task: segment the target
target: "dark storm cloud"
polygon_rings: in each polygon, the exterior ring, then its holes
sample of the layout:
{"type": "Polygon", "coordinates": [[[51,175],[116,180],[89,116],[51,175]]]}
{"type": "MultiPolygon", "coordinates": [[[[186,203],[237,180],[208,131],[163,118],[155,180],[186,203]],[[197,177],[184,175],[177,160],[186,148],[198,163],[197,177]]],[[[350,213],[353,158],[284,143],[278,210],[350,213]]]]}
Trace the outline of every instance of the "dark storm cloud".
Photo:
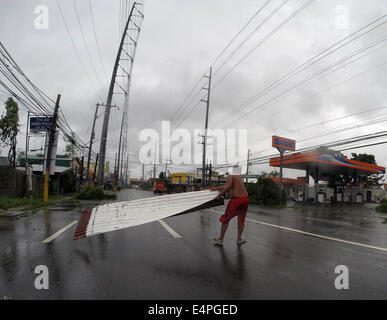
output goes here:
{"type": "MultiPolygon", "coordinates": [[[[139,146],[138,135],[143,128],[160,128],[162,120],[169,120],[199,77],[203,75],[217,55],[234,35],[265,1],[207,0],[148,0],[145,5],[145,18],[136,57],[131,94],[128,146],[136,159],[139,146]]],[[[80,15],[92,56],[99,73],[102,86],[98,82],[88,59],[71,1],[60,1],[76,45],[97,91],[90,84],[77,58],[54,0],[2,0],[0,6],[0,39],[34,82],[52,97],[62,93],[62,107],[72,128],[87,142],[95,104],[106,100],[107,84],[102,72],[94,39],[87,1],[77,1],[80,15]],[[41,4],[47,5],[50,11],[50,29],[41,31],[34,29],[35,7],[41,4]]],[[[212,96],[210,123],[220,119],[242,103],[315,54],[369,22],[387,12],[386,2],[382,0],[365,1],[330,0],[326,1],[317,0],[298,16],[256,50],[244,61],[214,90],[212,96]],[[337,17],[335,10],[339,5],[348,9],[348,29],[339,29],[335,24],[337,17]]],[[[327,65],[386,34],[385,25],[321,62],[262,97],[245,109],[247,116],[243,121],[226,123],[233,127],[248,128],[250,141],[336,117],[386,105],[386,67],[375,70],[336,88],[323,92],[327,88],[385,61],[386,48],[381,49],[331,75],[304,86],[290,95],[278,100],[253,116],[248,115],[266,101],[327,65]]],[[[93,0],[94,13],[105,66],[109,78],[118,45],[119,1],[93,0]]],[[[214,83],[288,15],[306,1],[291,0],[258,32],[248,41],[214,78],[214,83]]],[[[109,156],[113,158],[118,141],[120,113],[117,109],[112,112],[109,136],[109,156]]],[[[187,118],[181,127],[198,128],[203,126],[205,105],[200,103],[187,118]]],[[[249,33],[280,1],[274,1],[255,19],[242,35],[241,39],[249,33]]],[[[377,132],[382,126],[361,128],[355,132],[343,133],[341,137],[329,136],[328,141],[366,132],[377,132]]],[[[385,166],[387,158],[382,147],[360,150],[375,153],[380,164],[385,166]]],[[[314,133],[312,129],[291,133],[291,138],[301,139],[314,133]]],[[[254,151],[270,149],[270,139],[251,146],[254,151]]],[[[340,122],[316,128],[321,131],[340,126],[340,122]]],[[[97,124],[97,139],[100,138],[101,116],[97,124]]],[[[365,114],[351,121],[359,121],[370,115],[365,114]]],[[[213,66],[215,73],[222,60],[213,66]]],[[[309,143],[325,142],[323,138],[309,143]]],[[[115,97],[116,102],[120,104],[120,97],[115,97]]],[[[230,53],[241,40],[237,40],[230,53]]]]}

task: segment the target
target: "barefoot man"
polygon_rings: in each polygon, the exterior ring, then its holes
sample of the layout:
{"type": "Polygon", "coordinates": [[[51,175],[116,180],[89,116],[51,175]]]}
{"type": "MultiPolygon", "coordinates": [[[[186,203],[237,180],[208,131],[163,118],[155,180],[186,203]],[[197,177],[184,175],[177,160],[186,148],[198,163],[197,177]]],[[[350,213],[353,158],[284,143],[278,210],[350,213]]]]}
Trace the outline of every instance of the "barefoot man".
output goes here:
{"type": "Polygon", "coordinates": [[[219,238],[215,238],[214,241],[219,244],[223,245],[224,238],[229,222],[233,217],[238,216],[238,231],[237,244],[242,244],[248,242],[241,238],[244,228],[245,219],[248,206],[248,194],[245,188],[241,174],[241,168],[237,166],[233,166],[233,174],[227,177],[227,184],[223,186],[217,187],[211,187],[210,190],[221,190],[219,194],[216,199],[220,199],[228,190],[231,190],[231,199],[229,202],[224,215],[221,216],[220,221],[222,223],[221,230],[221,234],[219,238]]]}

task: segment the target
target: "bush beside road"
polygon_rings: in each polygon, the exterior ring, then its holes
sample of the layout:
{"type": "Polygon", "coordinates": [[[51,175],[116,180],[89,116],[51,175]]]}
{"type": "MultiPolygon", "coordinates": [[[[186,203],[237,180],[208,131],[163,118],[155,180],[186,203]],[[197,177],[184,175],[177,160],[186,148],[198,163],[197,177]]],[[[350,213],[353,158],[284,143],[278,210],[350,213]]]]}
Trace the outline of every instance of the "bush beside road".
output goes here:
{"type": "Polygon", "coordinates": [[[387,213],[387,200],[384,200],[384,201],[380,203],[380,205],[376,207],[376,211],[380,212],[387,213]]]}
{"type": "MultiPolygon", "coordinates": [[[[249,202],[252,204],[267,206],[276,206],[281,205],[279,190],[277,184],[272,180],[268,178],[260,177],[256,183],[247,183],[247,189],[249,197],[249,202]]],[[[286,203],[286,197],[283,196],[282,203],[286,203]]]]}
{"type": "Polygon", "coordinates": [[[54,195],[56,196],[50,196],[48,203],[44,202],[43,199],[31,198],[26,197],[20,198],[16,198],[0,197],[0,216],[2,212],[6,212],[9,210],[24,211],[28,211],[37,209],[47,207],[69,198],[69,196],[54,195]]]}
{"type": "Polygon", "coordinates": [[[53,195],[49,197],[49,201],[47,203],[42,200],[44,199],[29,197],[14,198],[6,197],[0,197],[0,216],[4,215],[6,216],[10,215],[12,216],[20,214],[29,211],[37,210],[38,209],[52,206],[57,204],[64,200],[79,203],[79,200],[91,200],[95,201],[102,200],[114,200],[117,198],[116,194],[106,193],[102,188],[98,187],[92,188],[88,186],[80,192],[75,194],[59,195],[53,195]]]}
{"type": "Polygon", "coordinates": [[[34,207],[41,207],[49,205],[49,203],[45,203],[44,201],[40,199],[30,198],[0,198],[0,209],[7,210],[13,208],[20,208],[24,209],[34,207]]]}
{"type": "Polygon", "coordinates": [[[114,200],[117,198],[116,194],[106,193],[102,187],[93,187],[90,185],[88,185],[81,191],[74,196],[75,199],[80,200],[103,200],[105,199],[110,200],[114,200]]]}

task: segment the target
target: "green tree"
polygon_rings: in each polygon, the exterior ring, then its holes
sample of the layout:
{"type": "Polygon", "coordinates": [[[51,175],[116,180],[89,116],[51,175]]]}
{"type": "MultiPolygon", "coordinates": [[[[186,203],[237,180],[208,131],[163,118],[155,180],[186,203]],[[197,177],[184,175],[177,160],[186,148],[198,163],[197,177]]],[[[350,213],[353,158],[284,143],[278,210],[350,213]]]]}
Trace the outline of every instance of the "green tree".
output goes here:
{"type": "Polygon", "coordinates": [[[8,154],[9,160],[12,167],[15,168],[16,166],[16,153],[17,139],[17,135],[20,129],[19,120],[19,108],[17,102],[14,101],[13,98],[8,98],[5,104],[5,114],[0,119],[0,139],[3,145],[10,147],[8,154]]]}
{"type": "Polygon", "coordinates": [[[272,178],[279,177],[279,172],[275,171],[272,171],[268,173],[266,172],[261,172],[261,175],[259,175],[263,178],[272,178]]]}
{"type": "MultiPolygon", "coordinates": [[[[376,174],[372,174],[374,175],[361,175],[360,177],[360,181],[364,182],[368,187],[371,186],[379,187],[383,184],[381,180],[383,179],[383,176],[376,174]]],[[[354,160],[359,161],[370,164],[376,165],[375,155],[371,154],[363,153],[364,154],[351,153],[352,157],[351,159],[354,160]]]]}
{"type": "MultiPolygon", "coordinates": [[[[249,195],[249,199],[250,203],[261,205],[277,205],[281,203],[280,198],[278,185],[270,178],[264,176],[258,178],[257,183],[249,183],[247,186],[247,190],[249,195]]],[[[286,202],[286,197],[284,193],[283,196],[282,203],[286,202]]]]}
{"type": "Polygon", "coordinates": [[[376,163],[375,156],[371,154],[365,154],[367,153],[362,154],[352,153],[352,158],[350,159],[363,162],[370,164],[376,165],[376,163]]]}

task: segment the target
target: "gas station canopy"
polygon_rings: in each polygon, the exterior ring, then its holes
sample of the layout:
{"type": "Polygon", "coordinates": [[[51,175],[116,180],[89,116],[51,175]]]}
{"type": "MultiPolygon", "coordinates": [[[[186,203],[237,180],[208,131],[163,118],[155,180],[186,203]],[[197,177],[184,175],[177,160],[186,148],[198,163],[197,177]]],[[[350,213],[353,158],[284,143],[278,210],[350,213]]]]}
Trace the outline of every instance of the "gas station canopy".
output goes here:
{"type": "MultiPolygon", "coordinates": [[[[370,164],[345,158],[336,157],[329,155],[316,152],[307,152],[303,153],[297,153],[289,155],[283,157],[283,168],[313,171],[318,168],[319,175],[342,174],[346,174],[351,175],[355,172],[360,175],[381,174],[385,174],[385,167],[370,164]]],[[[275,167],[280,167],[280,157],[275,157],[270,159],[270,166],[275,167]]]]}

